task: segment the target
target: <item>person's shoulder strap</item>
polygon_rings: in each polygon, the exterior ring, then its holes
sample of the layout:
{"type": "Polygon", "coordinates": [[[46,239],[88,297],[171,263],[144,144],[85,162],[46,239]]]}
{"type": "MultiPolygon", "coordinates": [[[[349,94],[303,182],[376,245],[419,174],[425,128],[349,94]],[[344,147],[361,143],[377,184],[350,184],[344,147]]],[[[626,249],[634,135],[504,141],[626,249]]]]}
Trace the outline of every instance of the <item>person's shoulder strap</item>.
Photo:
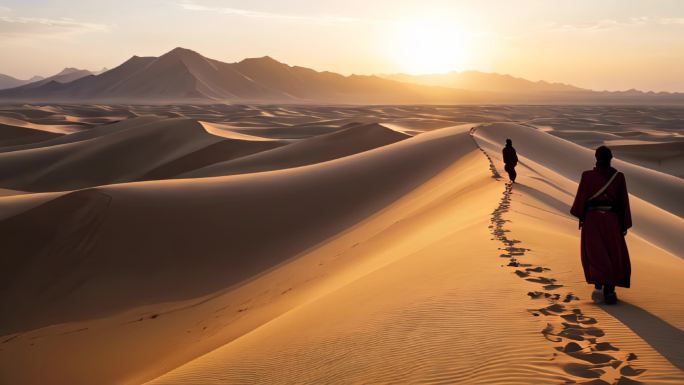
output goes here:
{"type": "Polygon", "coordinates": [[[593,195],[588,199],[590,200],[594,199],[602,194],[610,185],[619,173],[617,170],[609,179],[601,189],[597,191],[594,195],[593,195]]]}

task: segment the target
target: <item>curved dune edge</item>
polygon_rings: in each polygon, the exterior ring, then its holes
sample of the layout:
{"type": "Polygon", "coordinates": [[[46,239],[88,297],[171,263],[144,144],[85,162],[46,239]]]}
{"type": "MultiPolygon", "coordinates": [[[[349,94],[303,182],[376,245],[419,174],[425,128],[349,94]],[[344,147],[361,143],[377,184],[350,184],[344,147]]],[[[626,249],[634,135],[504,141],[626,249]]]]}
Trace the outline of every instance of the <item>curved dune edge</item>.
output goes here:
{"type": "Polygon", "coordinates": [[[234,139],[250,141],[272,141],[276,139],[274,139],[241,133],[230,129],[234,126],[224,124],[208,122],[199,120],[198,122],[202,125],[207,132],[214,135],[229,139],[234,139]]]}
{"type": "MultiPolygon", "coordinates": [[[[153,384],[288,383],[364,382],[370,378],[378,382],[457,382],[477,384],[517,383],[554,384],[565,381],[589,381],[585,372],[555,351],[539,333],[546,323],[523,310],[544,305],[524,295],[537,287],[500,267],[496,243],[489,240],[488,216],[501,194],[501,186],[486,176],[484,158],[464,159],[381,214],[388,215],[395,208],[412,214],[369,238],[351,231],[322,246],[327,255],[337,251],[339,259],[370,254],[373,270],[365,271],[359,266],[348,267],[347,280],[337,279],[340,285],[319,287],[313,298],[248,333],[148,383],[153,384]]],[[[536,191],[555,193],[546,182],[537,180],[538,172],[521,167],[521,186],[515,185],[511,229],[533,248],[526,259],[553,269],[547,273],[567,284],[562,290],[576,293],[586,314],[599,320],[598,325],[623,353],[635,352],[639,358],[638,367],[648,370],[634,379],[651,383],[671,383],[684,380],[677,354],[678,341],[668,341],[669,326],[681,329],[684,325],[681,315],[665,301],[652,301],[659,289],[653,274],[669,281],[666,290],[674,295],[683,288],[674,278],[683,272],[681,260],[637,237],[630,238],[635,267],[643,273],[634,278],[638,290],[624,291],[625,307],[609,308],[597,307],[592,300],[591,288],[582,283],[579,258],[575,250],[579,242],[574,223],[553,202],[536,191]],[[643,332],[649,326],[659,331],[656,336],[643,332]]],[[[292,266],[292,272],[305,267],[304,258],[292,266]]]]}
{"type": "Polygon", "coordinates": [[[58,134],[68,134],[76,132],[81,129],[77,126],[66,125],[44,124],[37,124],[24,120],[9,117],[0,115],[0,124],[5,124],[5,125],[21,127],[38,131],[47,133],[58,134]]]}
{"type": "Polygon", "coordinates": [[[202,122],[184,118],[165,118],[146,116],[98,126],[72,134],[35,143],[0,148],[0,183],[27,190],[42,191],[61,191],[129,181],[162,179],[209,165],[281,146],[288,142],[260,138],[247,135],[216,135],[207,131],[202,122]],[[95,168],[91,164],[97,164],[102,166],[95,168]]]}
{"type": "MultiPolygon", "coordinates": [[[[58,231],[77,241],[84,222],[82,215],[98,223],[95,232],[86,238],[97,240],[88,246],[88,259],[61,277],[59,285],[50,289],[50,300],[41,295],[43,284],[28,279],[16,288],[22,293],[3,294],[2,303],[16,309],[2,326],[15,328],[0,355],[11,354],[18,364],[0,370],[12,379],[27,383],[39,383],[45,374],[59,372],[65,384],[87,383],[94,377],[120,382],[134,377],[133,384],[170,369],[247,331],[294,305],[292,298],[269,290],[244,290],[226,283],[255,279],[295,254],[300,254],[392,203],[473,151],[474,145],[465,130],[456,128],[427,134],[388,146],[330,162],[287,170],[240,176],[120,184],[68,194],[0,222],[0,226],[20,231],[4,241],[8,249],[17,252],[18,262],[23,259],[22,223],[34,223],[33,217],[54,218],[41,223],[48,231],[58,231]],[[211,312],[226,312],[205,329],[187,328],[201,319],[211,320],[209,313],[197,314],[203,303],[211,304],[211,312]],[[245,313],[234,305],[247,302],[263,304],[264,309],[245,313]],[[72,353],[60,361],[54,358],[67,344],[72,353]],[[41,336],[40,349],[30,345],[32,336],[41,336]],[[16,326],[32,324],[39,328],[32,331],[19,330],[16,326]],[[68,282],[79,282],[87,276],[86,284],[73,289],[68,282]],[[31,367],[38,362],[52,362],[38,371],[31,367]],[[217,309],[213,298],[222,298],[224,310],[217,309]],[[81,207],[83,211],[66,214],[70,207],[81,207]],[[171,348],[179,344],[188,347],[181,350],[171,348]],[[257,219],[272,216],[267,223],[257,219]]],[[[309,279],[335,271],[320,269],[317,261],[304,276],[294,274],[292,282],[282,275],[278,280],[302,286],[309,279]]],[[[62,268],[52,251],[48,268],[51,276],[62,268]]],[[[18,271],[5,271],[15,282],[26,274],[19,264],[18,271]]],[[[60,246],[57,251],[78,259],[69,247],[60,246]]],[[[36,246],[45,241],[34,239],[36,246]]]]}
{"type": "Polygon", "coordinates": [[[178,175],[179,178],[192,178],[254,173],[299,167],[338,159],[391,144],[412,137],[376,123],[367,124],[355,123],[350,123],[331,133],[315,136],[297,141],[284,146],[230,160],[219,162],[178,175]]]}
{"type": "MultiPolygon", "coordinates": [[[[94,260],[107,267],[50,265],[37,274],[55,274],[66,282],[41,293],[35,282],[23,281],[15,298],[0,297],[2,304],[14,310],[2,327],[33,323],[35,330],[13,332],[0,338],[0,382],[43,384],[48,376],[57,383],[88,384],[95,378],[102,382],[137,384],[157,377],[153,383],[298,382],[362,381],[371,377],[390,382],[530,383],[558,383],[568,379],[588,381],[564,370],[566,363],[538,333],[544,325],[525,311],[536,306],[525,294],[534,287],[500,266],[498,244],[491,241],[487,225],[503,188],[489,177],[487,163],[462,128],[449,128],[324,163],[247,175],[119,184],[67,193],[30,194],[0,197],[0,227],[12,229],[32,216],[70,241],[49,243],[37,232],[20,238],[71,255],[87,246],[94,260]],[[94,246],[77,240],[99,236],[94,246]],[[27,292],[37,298],[22,305],[27,292]],[[249,265],[247,259],[262,261],[260,266],[249,265]],[[83,228],[96,229],[82,237],[83,228]]],[[[651,212],[655,220],[639,216],[636,231],[628,239],[635,269],[634,288],[620,292],[626,306],[608,309],[595,305],[579,274],[576,223],[566,215],[566,204],[576,185],[541,159],[531,156],[521,162],[521,182],[514,192],[511,230],[533,250],[528,257],[546,267],[579,297],[586,314],[599,319],[601,329],[624,351],[636,352],[646,373],[635,378],[648,383],[682,383],[681,332],[684,328],[679,297],[682,259],[664,250],[656,236],[677,217],[641,199],[632,200],[637,212],[651,212]]],[[[496,159],[500,144],[478,137],[479,143],[496,159]]],[[[5,249],[18,245],[0,236],[5,249]]],[[[554,147],[540,138],[541,148],[554,147]]]]}

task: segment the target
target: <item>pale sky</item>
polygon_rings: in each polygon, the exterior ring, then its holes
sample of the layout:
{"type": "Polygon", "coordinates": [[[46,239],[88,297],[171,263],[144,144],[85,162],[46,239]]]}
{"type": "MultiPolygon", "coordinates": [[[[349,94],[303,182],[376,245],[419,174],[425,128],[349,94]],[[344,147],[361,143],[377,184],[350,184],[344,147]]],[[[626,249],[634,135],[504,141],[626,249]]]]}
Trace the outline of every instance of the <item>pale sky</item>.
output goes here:
{"type": "Polygon", "coordinates": [[[207,57],[228,62],[267,55],[285,63],[347,74],[446,72],[450,70],[475,70],[504,73],[533,80],[559,81],[593,89],[619,90],[633,88],[647,90],[684,91],[684,0],[581,0],[567,1],[517,0],[513,1],[349,0],[135,0],[93,0],[89,1],[49,0],[0,0],[0,72],[20,78],[53,74],[68,66],[93,70],[115,67],[133,55],[157,56],[177,46],[193,49],[207,57]]]}

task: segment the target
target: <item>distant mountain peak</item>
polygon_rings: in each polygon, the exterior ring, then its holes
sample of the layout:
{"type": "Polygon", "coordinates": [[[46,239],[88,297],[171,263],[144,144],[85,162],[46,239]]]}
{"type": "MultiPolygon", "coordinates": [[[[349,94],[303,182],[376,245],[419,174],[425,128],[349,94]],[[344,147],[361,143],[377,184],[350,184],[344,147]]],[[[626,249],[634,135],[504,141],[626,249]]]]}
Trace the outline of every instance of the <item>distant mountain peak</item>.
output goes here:
{"type": "Polygon", "coordinates": [[[77,68],[71,67],[67,67],[57,74],[56,75],[56,76],[65,75],[81,71],[84,71],[77,68]]]}
{"type": "Polygon", "coordinates": [[[195,51],[185,48],[181,47],[177,47],[161,56],[162,57],[178,57],[199,56],[203,56],[201,55],[195,51]]]}
{"type": "Polygon", "coordinates": [[[270,56],[261,56],[263,57],[251,58],[246,58],[239,62],[239,63],[244,64],[253,64],[272,65],[276,65],[280,66],[287,65],[275,59],[270,56]]]}

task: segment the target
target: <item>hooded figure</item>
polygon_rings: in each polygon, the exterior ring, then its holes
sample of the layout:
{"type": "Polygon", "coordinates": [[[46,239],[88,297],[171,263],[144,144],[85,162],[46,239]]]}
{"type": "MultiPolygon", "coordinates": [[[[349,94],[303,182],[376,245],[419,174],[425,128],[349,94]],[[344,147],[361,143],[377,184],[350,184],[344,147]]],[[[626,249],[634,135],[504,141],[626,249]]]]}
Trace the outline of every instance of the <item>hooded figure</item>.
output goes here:
{"type": "Polygon", "coordinates": [[[516,152],[512,145],[512,139],[506,139],[506,145],[502,152],[503,156],[503,160],[505,165],[504,170],[508,173],[510,181],[515,182],[517,174],[515,170],[515,166],[517,165],[518,160],[516,152]]]}
{"type": "Polygon", "coordinates": [[[627,247],[624,237],[627,231],[632,225],[628,194],[624,175],[609,165],[613,155],[608,147],[602,146],[596,150],[596,167],[583,173],[573,205],[570,213],[578,218],[581,231],[581,259],[587,283],[595,285],[597,289],[604,289],[604,302],[608,304],[616,304],[615,286],[630,288],[631,265],[627,247]]]}

